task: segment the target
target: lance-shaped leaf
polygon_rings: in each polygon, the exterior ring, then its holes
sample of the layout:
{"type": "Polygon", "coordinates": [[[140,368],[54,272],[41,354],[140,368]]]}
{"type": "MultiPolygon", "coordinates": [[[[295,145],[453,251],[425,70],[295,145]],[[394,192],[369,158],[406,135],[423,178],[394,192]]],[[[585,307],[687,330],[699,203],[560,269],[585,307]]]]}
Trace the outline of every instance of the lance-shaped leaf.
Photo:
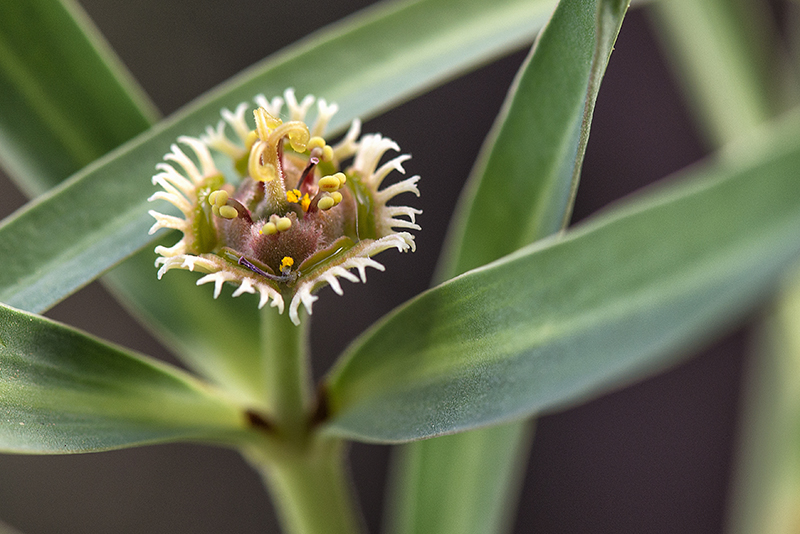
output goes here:
{"type": "Polygon", "coordinates": [[[159,442],[182,440],[199,440],[231,443],[245,436],[247,421],[242,410],[213,390],[184,373],[160,363],[103,343],[77,331],[43,318],[0,305],[0,451],[30,453],[68,453],[98,451],[159,442]]]}
{"type": "Polygon", "coordinates": [[[737,319],[774,285],[776,277],[797,258],[800,247],[800,141],[800,120],[796,115],[785,124],[771,128],[709,166],[695,170],[669,186],[664,185],[558,238],[538,242],[486,267],[474,270],[427,292],[392,313],[354,343],[328,380],[330,433],[371,441],[396,441],[417,439],[494,423],[575,403],[622,383],[649,374],[673,361],[676,353],[737,319]]]}
{"type": "MultiPolygon", "coordinates": [[[[568,220],[579,178],[597,92],[628,3],[623,1],[562,0],[540,35],[510,91],[459,204],[438,275],[441,281],[489,262],[563,228],[568,220]]],[[[530,442],[530,423],[522,422],[407,444],[395,460],[395,498],[389,531],[395,533],[425,532],[484,533],[501,531],[515,502],[512,488],[520,479],[519,464],[530,442]]]]}
{"type": "Polygon", "coordinates": [[[7,171],[28,194],[38,194],[149,127],[158,115],[79,7],[70,0],[8,0],[0,4],[0,99],[3,111],[0,115],[0,157],[7,171]]]}
{"type": "Polygon", "coordinates": [[[42,311],[153,240],[145,233],[152,220],[147,213],[146,199],[154,190],[148,179],[154,172],[154,167],[179,135],[200,135],[208,125],[217,124],[221,107],[232,108],[259,93],[275,96],[291,85],[301,94],[312,93],[338,103],[341,109],[331,123],[332,130],[341,127],[356,116],[369,115],[523,42],[535,33],[535,20],[553,4],[545,1],[531,2],[517,0],[491,5],[479,1],[463,2],[430,0],[375,8],[280,54],[221,87],[71,178],[64,184],[26,207],[0,227],[0,250],[5,257],[14,257],[14,268],[0,274],[0,301],[31,311],[42,311]]]}
{"type": "MultiPolygon", "coordinates": [[[[6,257],[14,257],[14,269],[0,272],[0,300],[33,311],[43,311],[148,241],[143,231],[150,221],[143,201],[154,191],[148,180],[156,163],[179,134],[200,134],[207,124],[216,124],[220,107],[232,107],[259,92],[279,94],[287,85],[338,101],[341,107],[334,126],[346,124],[355,114],[366,116],[515,47],[532,37],[554,4],[553,0],[524,1],[514,0],[490,5],[479,1],[454,3],[446,0],[427,0],[387,5],[371,9],[265,61],[124,148],[100,165],[78,174],[69,185],[31,207],[6,227],[0,227],[0,249],[6,257]]],[[[250,303],[214,303],[205,295],[199,300],[192,279],[175,276],[156,285],[150,254],[141,253],[112,274],[114,291],[123,296],[133,313],[143,318],[194,368],[255,402],[263,396],[263,377],[253,371],[258,360],[257,315],[250,303]]],[[[41,190],[42,184],[53,185],[58,168],[42,171],[41,177],[14,174],[30,190],[41,190]]],[[[16,142],[6,147],[22,158],[41,149],[40,144],[16,142]]],[[[0,124],[5,136],[17,139],[36,139],[15,134],[19,121],[0,124]]],[[[36,62],[26,76],[34,81],[50,75],[36,71],[36,62]]],[[[115,113],[101,116],[109,125],[117,122],[115,113]]],[[[33,124],[43,117],[30,113],[23,118],[33,124]]],[[[50,32],[29,32],[47,40],[50,32]]],[[[74,155],[64,154],[55,160],[71,159],[74,155]]],[[[52,143],[47,150],[60,148],[52,143]]]]}

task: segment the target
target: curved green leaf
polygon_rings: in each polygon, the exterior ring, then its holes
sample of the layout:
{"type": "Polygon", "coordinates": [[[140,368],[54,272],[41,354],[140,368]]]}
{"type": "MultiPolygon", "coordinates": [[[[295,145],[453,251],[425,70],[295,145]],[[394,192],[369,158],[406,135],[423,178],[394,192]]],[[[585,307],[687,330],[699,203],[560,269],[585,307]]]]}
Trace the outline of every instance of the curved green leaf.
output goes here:
{"type": "Polygon", "coordinates": [[[678,74],[677,79],[682,85],[699,119],[699,125],[714,147],[724,144],[768,120],[779,108],[781,85],[788,85],[789,70],[781,67],[777,52],[779,30],[763,5],[745,0],[671,0],[654,2],[652,12],[667,55],[678,74]]]}
{"type": "Polygon", "coordinates": [[[0,158],[8,171],[28,193],[39,193],[146,129],[157,118],[157,114],[80,9],[70,1],[58,2],[51,0],[6,0],[0,4],[0,94],[3,111],[0,115],[0,158]]]}
{"type": "MultiPolygon", "coordinates": [[[[437,278],[443,280],[489,262],[563,228],[568,221],[579,178],[597,92],[628,3],[623,1],[562,0],[531,51],[509,92],[506,102],[487,140],[459,204],[437,278]]],[[[520,480],[520,467],[529,447],[532,422],[519,422],[407,444],[393,459],[394,505],[390,512],[388,532],[485,533],[502,531],[517,499],[512,489],[520,480]]]]}
{"type": "MultiPolygon", "coordinates": [[[[291,85],[339,101],[342,109],[338,117],[341,126],[355,114],[369,114],[420,91],[529,39],[553,5],[553,0],[513,1],[490,5],[478,1],[460,3],[456,10],[452,0],[427,0],[386,5],[376,8],[330,28],[255,67],[179,115],[122,150],[126,160],[78,175],[73,184],[24,215],[25,219],[0,228],[0,251],[14,259],[15,269],[0,272],[0,300],[37,312],[48,308],[148,239],[142,231],[148,223],[143,200],[154,190],[147,179],[169,145],[179,133],[199,134],[206,124],[217,122],[219,107],[231,107],[259,92],[278,92],[291,85]],[[100,234],[73,243],[73,235],[98,229],[100,234]],[[128,236],[114,233],[123,227],[128,236]]],[[[125,304],[194,368],[256,404],[263,396],[262,375],[251,372],[258,366],[258,315],[253,305],[224,298],[214,303],[205,293],[200,296],[191,276],[176,275],[157,283],[152,265],[154,255],[148,251],[139,253],[110,274],[114,292],[122,296],[125,304]]],[[[29,174],[15,175],[29,190],[52,184],[61,177],[58,168],[42,170],[39,177],[29,174]]],[[[27,141],[5,147],[23,157],[41,150],[35,138],[23,138],[27,141]]],[[[98,117],[111,127],[128,127],[117,123],[118,113],[98,117]]],[[[30,107],[24,121],[36,123],[40,118],[30,107]]],[[[33,69],[28,73],[31,78],[51,76],[33,69]]],[[[42,43],[52,36],[47,32],[36,31],[42,43]]],[[[10,137],[15,137],[11,125],[0,123],[10,137]]],[[[57,161],[74,160],[65,156],[57,161]]]]}
{"type": "Polygon", "coordinates": [[[613,46],[629,1],[576,0],[561,2],[539,37],[517,78],[489,137],[462,197],[452,225],[438,280],[443,280],[493,261],[530,243],[560,230],[569,222],[572,204],[578,183],[597,93],[613,46]],[[496,239],[500,231],[504,239],[496,239]]]}
{"type": "Polygon", "coordinates": [[[501,532],[509,528],[519,499],[517,491],[525,473],[524,462],[528,455],[534,426],[520,421],[406,444],[397,448],[391,471],[394,482],[389,511],[390,523],[386,531],[393,533],[482,533],[501,532]]]}
{"type": "Polygon", "coordinates": [[[663,367],[682,349],[735,320],[770,289],[778,275],[797,258],[800,247],[800,141],[800,119],[795,115],[790,122],[765,132],[712,166],[696,170],[679,182],[662,187],[558,238],[537,243],[486,267],[472,271],[419,296],[390,315],[354,343],[328,380],[330,419],[327,429],[334,434],[371,441],[404,441],[458,431],[560,407],[592,396],[613,386],[663,367]]]}
{"type": "Polygon", "coordinates": [[[43,318],[0,305],[0,451],[30,453],[68,453],[96,451],[175,440],[196,440],[227,442],[243,438],[248,422],[241,409],[191,377],[167,366],[108,345],[74,330],[43,318]]]}
{"type": "Polygon", "coordinates": [[[363,13],[283,52],[239,76],[162,123],[72,177],[69,181],[30,204],[0,226],[0,254],[14,258],[13,269],[0,273],[0,301],[31,311],[42,311],[153,240],[145,233],[151,222],[146,199],[154,189],[147,178],[178,135],[199,135],[207,125],[218,122],[220,108],[232,107],[258,93],[280,94],[286,86],[295,86],[300,94],[311,92],[340,104],[340,110],[330,127],[340,128],[355,116],[371,114],[525,41],[535,33],[535,20],[552,5],[550,1],[531,2],[519,0],[490,5],[480,1],[430,0],[386,5],[363,13]]]}

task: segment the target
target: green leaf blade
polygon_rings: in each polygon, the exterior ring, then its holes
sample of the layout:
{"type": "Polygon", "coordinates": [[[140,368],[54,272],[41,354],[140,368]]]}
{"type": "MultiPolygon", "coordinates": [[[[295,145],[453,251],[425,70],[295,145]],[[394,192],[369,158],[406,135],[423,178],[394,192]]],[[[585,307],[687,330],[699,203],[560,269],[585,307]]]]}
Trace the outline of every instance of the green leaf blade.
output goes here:
{"type": "Polygon", "coordinates": [[[523,246],[560,230],[567,224],[578,183],[597,92],[629,2],[581,0],[561,2],[539,37],[517,78],[485,147],[461,201],[451,230],[440,281],[495,260],[523,246]],[[503,239],[497,239],[498,232],[502,233],[503,239]]]}
{"type": "Polygon", "coordinates": [[[715,166],[693,172],[693,180],[683,180],[620,208],[559,238],[532,245],[491,265],[463,275],[424,294],[397,310],[357,341],[329,378],[331,433],[371,441],[398,441],[418,439],[498,422],[564,406],[596,395],[612,386],[664,367],[670,360],[668,355],[699,341],[738,318],[774,285],[776,277],[796,259],[800,248],[800,184],[795,173],[800,161],[800,123],[796,118],[751,143],[750,157],[726,156],[715,166]],[[773,145],[765,152],[752,148],[773,145]]]}
{"type": "Polygon", "coordinates": [[[177,440],[203,440],[223,443],[243,438],[248,427],[242,410],[212,390],[188,376],[166,366],[107,345],[76,331],[43,318],[0,305],[0,450],[4,452],[51,454],[89,452],[177,440]]]}
{"type": "Polygon", "coordinates": [[[140,231],[151,223],[146,198],[155,190],[148,180],[159,161],[179,135],[200,135],[207,125],[218,123],[220,109],[251,100],[256,93],[279,94],[287,87],[295,86],[300,94],[310,92],[340,104],[340,111],[331,123],[331,129],[341,128],[357,115],[369,115],[519,44],[523,33],[528,39],[535,33],[536,21],[552,4],[548,1],[530,2],[512,1],[490,7],[480,2],[460,3],[454,11],[452,1],[429,0],[371,10],[289,49],[246,72],[74,176],[48,196],[25,208],[0,229],[0,251],[14,255],[18,268],[28,274],[21,285],[17,274],[0,277],[0,300],[28,311],[43,311],[153,239],[140,231]],[[431,24],[430,12],[452,10],[434,37],[446,45],[442,50],[428,46],[431,40],[416,30],[431,24]],[[64,258],[84,257],[68,280],[60,277],[58,267],[64,258]],[[97,254],[82,254],[82,248],[69,244],[83,240],[97,245],[97,254]],[[382,43],[386,31],[403,39],[388,47],[382,43]],[[492,14],[479,24],[472,19],[480,12],[492,14]],[[330,60],[339,56],[348,58],[346,62],[330,60]],[[23,228],[25,240],[16,236],[23,228]],[[414,53],[420,49],[429,50],[424,54],[414,53]]]}
{"type": "MultiPolygon", "coordinates": [[[[562,229],[569,220],[599,87],[628,2],[562,1],[542,32],[516,78],[459,203],[437,277],[440,281],[494,260],[521,247],[562,229]]],[[[520,422],[407,444],[394,458],[394,506],[389,515],[388,531],[394,533],[478,533],[501,532],[506,526],[504,519],[516,503],[515,489],[520,482],[520,469],[529,447],[532,422],[520,422]]]]}
{"type": "Polygon", "coordinates": [[[70,2],[56,2],[49,0],[11,0],[0,5],[0,94],[3,98],[3,112],[0,116],[0,155],[6,168],[30,193],[41,192],[147,128],[157,114],[119,64],[107,50],[107,45],[88,22],[79,7],[70,2]]]}

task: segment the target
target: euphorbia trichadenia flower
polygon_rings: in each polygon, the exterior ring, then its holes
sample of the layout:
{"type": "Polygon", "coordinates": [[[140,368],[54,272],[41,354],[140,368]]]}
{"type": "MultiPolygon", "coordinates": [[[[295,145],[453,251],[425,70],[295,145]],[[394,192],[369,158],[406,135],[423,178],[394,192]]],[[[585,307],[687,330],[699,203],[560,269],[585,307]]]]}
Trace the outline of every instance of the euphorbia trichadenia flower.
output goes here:
{"type": "Polygon", "coordinates": [[[411,157],[403,154],[377,166],[386,151],[400,149],[393,141],[378,134],[360,136],[360,122],[355,120],[341,142],[332,146],[321,136],[338,106],[318,99],[316,120],[311,128],[303,121],[315,99],[309,95],[298,104],[292,89],[284,93],[289,115],[284,123],[279,117],[284,101],[280,96],[268,102],[263,96],[256,97],[255,127],[252,131],[245,120],[249,106],[243,103],[233,113],[223,109],[221,122],[200,138],[180,137],[177,141],[193,150],[197,164],[174,144],[152,180],[163,188],[150,198],[168,200],[184,214],[182,218],[151,211],[156,220],[150,233],[164,227],[183,231],[183,238],[172,247],[157,246],[159,277],[174,267],[208,273],[196,283],[215,282],[215,299],[226,281],[239,286],[232,295],[260,292],[260,308],[269,301],[281,314],[288,299],[290,320],[299,325],[298,309],[301,302],[310,314],[315,291],[328,283],[337,294],[343,293],[337,277],[356,282],[360,279],[349,269],[356,269],[364,282],[366,266],[383,270],[383,266],[370,257],[393,246],[401,251],[414,250],[414,237],[404,229],[420,230],[414,219],[421,211],[407,206],[389,206],[386,202],[402,192],[418,194],[418,175],[381,189],[382,180],[393,170],[403,172],[402,163],[411,157]],[[209,148],[230,158],[238,176],[226,176],[217,168],[209,148]],[[239,139],[233,142],[225,133],[228,125],[239,139]]]}

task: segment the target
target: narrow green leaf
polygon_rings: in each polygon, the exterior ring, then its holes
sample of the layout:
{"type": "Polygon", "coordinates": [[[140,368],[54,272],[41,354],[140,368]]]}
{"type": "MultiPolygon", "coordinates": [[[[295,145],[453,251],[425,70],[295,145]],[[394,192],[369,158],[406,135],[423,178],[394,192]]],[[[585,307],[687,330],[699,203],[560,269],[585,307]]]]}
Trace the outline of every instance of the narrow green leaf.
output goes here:
{"type": "MultiPolygon", "coordinates": [[[[579,178],[597,92],[629,2],[583,1],[562,0],[521,68],[461,198],[438,275],[440,281],[489,262],[559,230],[567,224],[579,178]]],[[[390,511],[388,531],[395,533],[484,533],[504,531],[516,501],[515,489],[521,480],[519,465],[527,455],[533,422],[514,423],[407,444],[393,459],[394,503],[390,511]]]]}
{"type": "Polygon", "coordinates": [[[768,120],[779,109],[781,80],[776,73],[788,72],[778,66],[778,31],[761,3],[747,0],[670,0],[655,2],[652,9],[665,50],[675,69],[699,120],[700,127],[713,146],[720,146],[768,120]]]}
{"type": "Polygon", "coordinates": [[[354,343],[328,380],[331,433],[371,441],[411,440],[486,425],[568,405],[663,367],[675,358],[675,353],[737,319],[775,284],[775,278],[796,259],[800,248],[800,184],[796,170],[800,163],[800,118],[794,116],[785,124],[775,126],[720,158],[716,164],[695,170],[676,183],[662,187],[558,238],[534,244],[488,266],[466,274],[425,293],[393,312],[354,343]]]}
{"type": "Polygon", "coordinates": [[[781,298],[768,316],[761,329],[756,350],[747,375],[743,421],[732,502],[729,508],[729,531],[733,534],[791,534],[800,531],[800,516],[796,513],[800,507],[800,380],[800,274],[796,272],[780,294],[781,298]]]}
{"type": "Polygon", "coordinates": [[[188,375],[162,364],[108,345],[74,330],[43,318],[0,305],[0,451],[30,453],[70,453],[95,451],[176,440],[197,440],[228,442],[243,438],[247,423],[243,412],[235,405],[188,375]]]}
{"type": "Polygon", "coordinates": [[[519,468],[527,455],[532,434],[532,425],[516,422],[406,444],[398,448],[392,467],[392,478],[395,482],[389,512],[391,520],[388,531],[394,533],[414,532],[425,533],[483,533],[500,532],[509,529],[518,497],[516,492],[526,470],[519,468]]]}
{"type": "Polygon", "coordinates": [[[0,226],[0,250],[4,257],[14,258],[14,269],[0,273],[0,301],[31,311],[43,311],[135,251],[153,241],[145,233],[152,220],[147,214],[146,199],[154,189],[148,179],[157,163],[179,135],[197,135],[219,120],[219,108],[234,106],[258,93],[279,94],[286,86],[295,86],[300,94],[311,92],[340,104],[340,113],[333,119],[332,128],[340,128],[356,115],[369,115],[520,44],[534,35],[537,21],[552,5],[551,0],[534,2],[519,0],[490,5],[481,1],[427,0],[380,6],[329,29],[246,72],[84,170],[58,188],[41,197],[0,226]]]}
{"type": "Polygon", "coordinates": [[[0,105],[0,158],[8,172],[30,193],[39,193],[146,129],[158,115],[115,58],[78,6],[69,1],[37,0],[6,0],[0,4],[0,105]]]}
{"type": "Polygon", "coordinates": [[[596,96],[613,46],[629,1],[563,0],[538,39],[515,82],[466,188],[455,217],[439,281],[493,261],[525,245],[562,229],[569,219],[588,137],[596,96]]]}

